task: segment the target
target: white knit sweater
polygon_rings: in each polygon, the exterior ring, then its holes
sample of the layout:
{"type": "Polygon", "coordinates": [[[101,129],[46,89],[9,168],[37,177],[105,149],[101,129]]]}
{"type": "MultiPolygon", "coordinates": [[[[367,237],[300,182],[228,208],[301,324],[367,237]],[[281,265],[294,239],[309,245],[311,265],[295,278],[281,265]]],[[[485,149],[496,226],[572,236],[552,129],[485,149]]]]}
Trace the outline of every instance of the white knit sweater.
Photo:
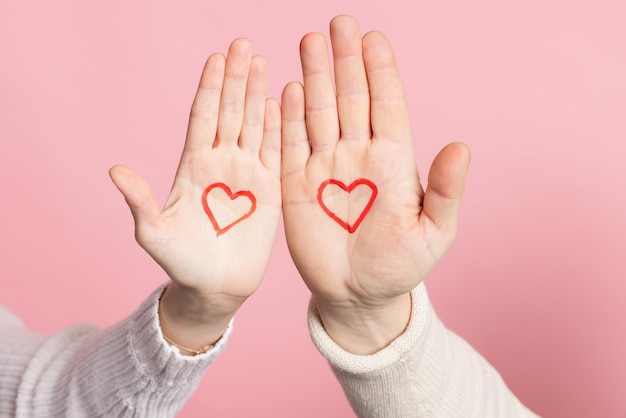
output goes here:
{"type": "MultiPolygon", "coordinates": [[[[163,340],[158,321],[158,299],[162,291],[160,287],[127,319],[101,332],[91,325],[74,326],[49,338],[27,331],[19,319],[0,306],[0,417],[173,417],[191,395],[209,365],[224,348],[232,329],[232,323],[215,348],[205,354],[193,357],[183,356],[163,340]]],[[[383,350],[368,356],[353,355],[339,348],[325,332],[313,305],[309,308],[309,327],[314,343],[329,362],[358,417],[392,418],[411,417],[508,417],[535,417],[508,389],[496,371],[463,340],[446,329],[433,312],[424,288],[421,284],[412,294],[413,303],[411,320],[405,333],[383,350]]]]}
{"type": "Polygon", "coordinates": [[[319,351],[326,357],[343,388],[353,408],[359,417],[376,418],[432,417],[493,418],[536,417],[510,391],[494,368],[461,338],[445,328],[436,316],[428,299],[425,288],[422,283],[412,293],[412,309],[410,322],[406,331],[388,346],[375,354],[364,356],[348,353],[335,344],[324,330],[314,305],[309,306],[309,325],[311,336],[319,351]]]}
{"type": "Polygon", "coordinates": [[[163,288],[157,290],[128,318],[100,332],[92,325],[78,325],[65,330],[51,337],[47,337],[27,331],[18,318],[0,306],[0,417],[78,417],[174,417],[195,390],[208,366],[224,348],[232,329],[232,324],[228,327],[224,336],[212,350],[202,355],[191,357],[182,355],[163,340],[158,320],[158,300],[163,288]]]}

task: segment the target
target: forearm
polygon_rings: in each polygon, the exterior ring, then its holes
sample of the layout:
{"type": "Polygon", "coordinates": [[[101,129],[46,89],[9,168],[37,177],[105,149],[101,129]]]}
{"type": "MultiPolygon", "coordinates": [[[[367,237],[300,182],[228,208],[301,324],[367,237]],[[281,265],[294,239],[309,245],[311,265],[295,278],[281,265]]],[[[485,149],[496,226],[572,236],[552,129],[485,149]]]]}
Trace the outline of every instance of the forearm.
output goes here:
{"type": "Polygon", "coordinates": [[[533,417],[533,413],[526,409],[510,391],[495,369],[463,340],[445,328],[436,316],[430,305],[424,288],[421,284],[412,294],[413,298],[410,323],[405,332],[385,348],[373,354],[365,356],[352,354],[340,348],[326,333],[313,306],[309,313],[309,323],[312,337],[321,353],[328,359],[350,402],[359,417],[431,417],[446,416],[483,417],[533,417]]]}
{"type": "Polygon", "coordinates": [[[230,326],[216,347],[206,354],[193,357],[183,356],[163,340],[158,319],[158,301],[163,289],[160,288],[151,295],[130,317],[102,331],[83,325],[72,327],[49,338],[32,356],[21,378],[19,396],[15,402],[17,416],[29,417],[36,416],[135,416],[172,417],[179,411],[198,385],[206,369],[224,347],[230,331],[230,326]]]}
{"type": "Polygon", "coordinates": [[[43,335],[37,334],[26,329],[20,320],[2,306],[0,306],[0,417],[9,417],[15,415],[16,401],[19,389],[20,383],[30,361],[34,354],[47,338],[43,335]]]}

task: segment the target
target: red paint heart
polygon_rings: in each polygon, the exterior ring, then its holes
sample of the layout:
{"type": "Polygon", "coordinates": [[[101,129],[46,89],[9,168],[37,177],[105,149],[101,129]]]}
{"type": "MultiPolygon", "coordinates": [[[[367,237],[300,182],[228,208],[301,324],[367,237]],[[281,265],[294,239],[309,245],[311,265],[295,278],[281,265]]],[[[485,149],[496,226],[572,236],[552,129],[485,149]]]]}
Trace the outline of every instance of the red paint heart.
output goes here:
{"type": "Polygon", "coordinates": [[[219,236],[224,233],[237,224],[250,216],[256,210],[256,197],[249,191],[239,191],[233,194],[229,186],[223,183],[216,183],[207,187],[204,191],[202,197],[202,201],[203,207],[209,218],[217,236],[219,236]],[[232,201],[238,198],[244,197],[249,199],[251,204],[250,209],[245,213],[223,227],[220,226],[217,221],[215,215],[209,206],[207,198],[209,193],[216,188],[222,189],[232,201]]]}
{"type": "Polygon", "coordinates": [[[354,233],[370,210],[378,193],[376,185],[372,181],[362,178],[354,181],[347,187],[343,182],[333,179],[329,179],[320,184],[318,190],[317,199],[319,204],[327,215],[350,233],[354,233]],[[334,185],[337,186],[348,193],[352,192],[355,188],[361,185],[364,185],[370,188],[372,192],[369,200],[356,220],[351,226],[347,220],[342,219],[330,209],[328,207],[323,200],[323,193],[325,188],[330,185],[334,185]]]}

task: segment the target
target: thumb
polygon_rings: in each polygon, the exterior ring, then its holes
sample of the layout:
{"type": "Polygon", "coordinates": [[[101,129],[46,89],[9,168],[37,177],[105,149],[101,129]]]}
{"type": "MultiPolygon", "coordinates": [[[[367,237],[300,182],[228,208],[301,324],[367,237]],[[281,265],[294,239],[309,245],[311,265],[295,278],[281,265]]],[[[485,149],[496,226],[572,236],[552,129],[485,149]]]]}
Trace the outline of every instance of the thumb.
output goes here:
{"type": "Polygon", "coordinates": [[[113,182],[124,197],[131,211],[135,224],[136,232],[140,229],[142,225],[150,225],[155,223],[160,215],[160,211],[150,188],[148,184],[141,176],[131,169],[125,166],[118,165],[113,167],[109,170],[109,174],[113,182]]]}
{"type": "Polygon", "coordinates": [[[433,161],[428,178],[428,184],[424,199],[423,213],[439,228],[450,231],[456,231],[457,220],[470,162],[470,150],[468,146],[462,143],[451,143],[442,149],[433,161]]]}

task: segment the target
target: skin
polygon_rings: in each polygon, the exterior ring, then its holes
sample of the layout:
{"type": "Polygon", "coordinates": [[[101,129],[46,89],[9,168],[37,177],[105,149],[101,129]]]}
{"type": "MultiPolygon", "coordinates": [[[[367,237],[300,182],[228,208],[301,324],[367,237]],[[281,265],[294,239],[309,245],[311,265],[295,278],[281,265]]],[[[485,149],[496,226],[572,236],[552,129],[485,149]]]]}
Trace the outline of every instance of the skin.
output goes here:
{"type": "Polygon", "coordinates": [[[285,87],[282,97],[282,177],[283,211],[287,240],[292,257],[313,298],[326,331],[343,349],[356,354],[371,354],[385,347],[405,330],[410,316],[410,291],[418,285],[444,255],[454,240],[457,228],[457,220],[470,160],[469,147],[460,143],[449,144],[437,156],[431,166],[426,191],[421,186],[414,157],[406,100],[391,46],[382,33],[370,32],[362,36],[356,21],[350,16],[338,16],[329,23],[334,69],[330,66],[326,38],[320,33],[306,34],[299,45],[304,83],[292,82],[285,87]],[[377,185],[378,195],[370,211],[353,234],[342,228],[322,211],[316,197],[318,186],[330,177],[348,184],[359,178],[367,178],[377,185]]]}
{"type": "MultiPolygon", "coordinates": [[[[191,110],[186,140],[171,192],[163,210],[159,209],[148,184],[143,178],[128,167],[116,166],[110,170],[111,178],[126,200],[134,218],[137,241],[167,273],[172,281],[162,296],[159,313],[163,334],[181,346],[194,349],[217,341],[239,307],[259,286],[268,263],[276,232],[281,208],[280,169],[280,107],[276,99],[267,99],[268,64],[264,58],[252,55],[251,43],[245,39],[237,39],[231,44],[227,56],[215,52],[206,62],[191,110]],[[256,198],[257,207],[253,214],[218,237],[202,205],[202,193],[208,186],[218,182],[225,183],[235,192],[245,190],[252,192],[256,198]]],[[[211,202],[211,209],[218,215],[229,212],[229,199],[224,195],[222,200],[211,202]]]]}

